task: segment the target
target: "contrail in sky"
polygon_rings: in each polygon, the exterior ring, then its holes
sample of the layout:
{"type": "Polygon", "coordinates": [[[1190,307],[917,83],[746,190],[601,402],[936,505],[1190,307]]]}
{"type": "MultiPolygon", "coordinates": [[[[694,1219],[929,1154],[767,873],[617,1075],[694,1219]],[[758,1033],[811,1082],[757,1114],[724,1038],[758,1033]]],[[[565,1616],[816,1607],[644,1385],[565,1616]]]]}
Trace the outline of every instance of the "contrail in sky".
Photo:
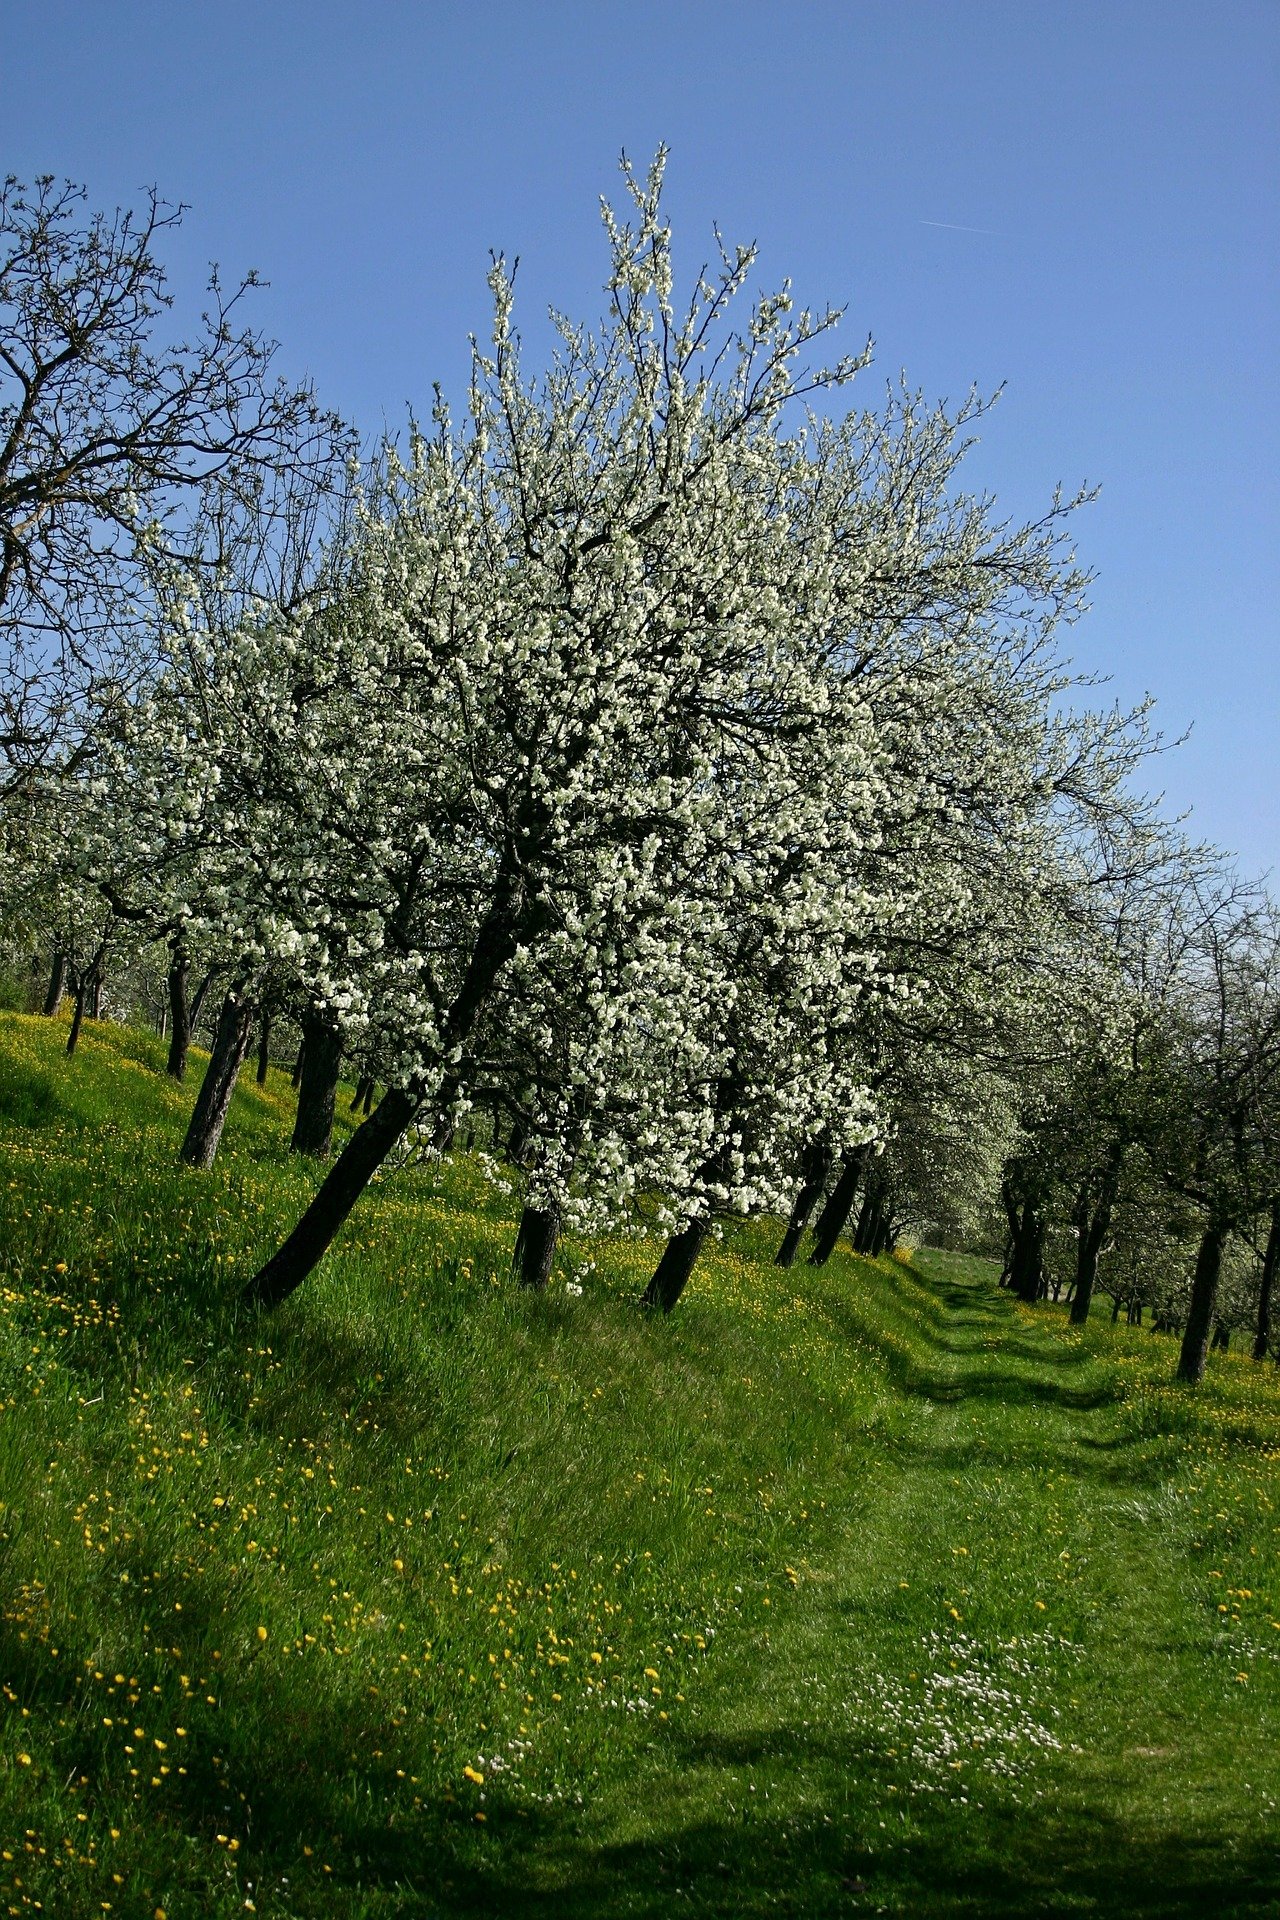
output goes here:
{"type": "Polygon", "coordinates": [[[921,220],[919,224],[939,229],[981,235],[988,237],[1003,237],[995,230],[981,229],[975,227],[931,220],[921,220]]]}

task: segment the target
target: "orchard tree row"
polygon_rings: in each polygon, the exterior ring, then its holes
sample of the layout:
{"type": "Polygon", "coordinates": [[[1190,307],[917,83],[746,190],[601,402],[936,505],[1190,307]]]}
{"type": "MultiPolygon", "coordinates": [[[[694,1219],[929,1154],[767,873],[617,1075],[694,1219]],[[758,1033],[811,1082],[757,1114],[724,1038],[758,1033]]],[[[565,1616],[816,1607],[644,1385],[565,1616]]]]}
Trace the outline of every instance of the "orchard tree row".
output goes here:
{"type": "Polygon", "coordinates": [[[153,247],[174,213],[85,222],[70,190],[9,188],[0,209],[0,621],[5,633],[0,901],[10,952],[45,958],[47,1013],[72,993],[71,1051],[84,1018],[149,999],[181,1079],[194,1021],[211,1020],[210,1059],[180,1152],[208,1167],[247,1051],[297,1036],[298,1148],[329,1163],[308,1208],[246,1286],[269,1309],[304,1283],[379,1170],[475,1137],[518,1169],[525,1201],[513,1258],[524,1284],[547,1284],[560,1230],[659,1220],[670,1235],[644,1299],[673,1308],[721,1219],[765,1211],[789,1220],[778,1258],[825,1260],[847,1227],[867,1252],[923,1230],[972,1240],[1003,1220],[1008,1282],[1029,1302],[1066,1283],[1081,1319],[1096,1285],[1184,1330],[1181,1370],[1198,1379],[1222,1300],[1249,1294],[1261,1354],[1279,1235],[1277,927],[1268,902],[1179,838],[1141,794],[1148,716],[1098,709],[1065,663],[1061,633],[1084,605],[1064,497],[1021,525],[963,486],[962,461],[989,402],[934,406],[902,387],[863,407],[869,353],[829,358],[836,313],[796,311],[788,291],[752,296],[753,251],[725,248],[678,294],[659,159],[605,215],[606,310],[590,329],[560,318],[542,371],[524,366],[507,263],[491,267],[492,323],[457,415],[440,396],[404,442],[358,460],[348,431],[271,374],[271,350],[218,291],[203,337],[169,350],[153,344],[168,292],[153,247]],[[344,1071],[367,1118],[332,1158],[333,1101],[344,1071]]]}

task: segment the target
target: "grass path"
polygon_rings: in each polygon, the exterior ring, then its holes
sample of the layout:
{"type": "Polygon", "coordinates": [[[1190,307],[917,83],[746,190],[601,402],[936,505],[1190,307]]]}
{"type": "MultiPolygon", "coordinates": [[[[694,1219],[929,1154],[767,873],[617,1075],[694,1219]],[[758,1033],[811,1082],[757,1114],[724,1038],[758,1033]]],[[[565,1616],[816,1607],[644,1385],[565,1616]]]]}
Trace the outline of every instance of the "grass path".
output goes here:
{"type": "Polygon", "coordinates": [[[549,1297],[527,1300],[508,1284],[514,1203],[468,1162],[401,1174],[371,1192],[318,1279],[272,1321],[247,1321],[234,1305],[239,1276],[295,1215],[316,1175],[285,1152],[291,1100],[284,1077],[239,1091],[218,1165],[201,1177],[172,1164],[192,1091],[165,1083],[152,1037],[104,1028],[67,1063],[55,1024],[0,1016],[0,1914],[290,1920],[657,1920],[666,1916],[968,1915],[1280,1916],[1280,1391],[1274,1370],[1217,1354],[1198,1393],[1174,1386],[1171,1342],[1097,1317],[1082,1334],[998,1291],[989,1264],[941,1254],[777,1272],[769,1223],[743,1228],[710,1254],[676,1315],[654,1323],[634,1308],[654,1246],[624,1238],[568,1245],[549,1297]]]}
{"type": "Polygon", "coordinates": [[[793,1913],[1258,1915],[1280,1913],[1274,1754],[1277,1694],[1273,1676],[1261,1709],[1224,1664],[1198,1590],[1203,1556],[1180,1512],[1193,1498],[1162,1444],[1145,1444],[1125,1426],[1109,1369],[1054,1322],[1035,1321],[995,1287],[986,1263],[926,1253],[899,1284],[913,1299],[920,1334],[913,1353],[897,1355],[896,1386],[915,1410],[878,1459],[865,1462],[857,1511],[843,1510],[820,1565],[805,1565],[795,1603],[754,1643],[683,1740],[664,1748],[645,1787],[595,1815],[556,1857],[548,1912],[567,1897],[586,1913],[793,1913]],[[1000,1758],[1000,1734],[1036,1737],[1035,1696],[1053,1739],[1025,1792],[982,1764],[1000,1758]],[[1037,1569],[1047,1627],[1002,1635],[1020,1606],[1007,1590],[1010,1545],[1037,1569]],[[1187,1661],[1204,1662],[1214,1701],[1205,1715],[1187,1698],[1187,1661]],[[902,1687],[903,1638],[921,1650],[902,1687]],[[1051,1647],[1055,1624],[1068,1629],[1071,1652],[1051,1647]],[[929,1631],[940,1604],[951,1629],[929,1631]],[[1011,1658],[991,1660],[992,1638],[1011,1658]],[[957,1693],[973,1711],[951,1712],[957,1693]]]}

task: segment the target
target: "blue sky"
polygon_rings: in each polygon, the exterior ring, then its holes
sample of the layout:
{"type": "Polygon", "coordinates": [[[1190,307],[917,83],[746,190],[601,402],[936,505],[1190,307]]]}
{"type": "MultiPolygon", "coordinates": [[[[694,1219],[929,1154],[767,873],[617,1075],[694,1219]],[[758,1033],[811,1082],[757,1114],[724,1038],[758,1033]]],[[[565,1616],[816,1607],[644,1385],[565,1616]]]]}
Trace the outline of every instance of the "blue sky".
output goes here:
{"type": "Polygon", "coordinates": [[[759,241],[763,283],[790,276],[803,301],[847,305],[846,343],[876,338],[868,401],[901,369],[932,397],[1007,384],[971,469],[1012,516],[1035,512],[1059,480],[1103,487],[1078,524],[1081,555],[1097,572],[1092,612],[1070,637],[1074,658],[1126,702],[1154,692],[1165,731],[1193,735],[1160,769],[1169,800],[1254,869],[1280,865],[1280,535],[1277,238],[1280,234],[1280,4],[1275,0],[845,0],[685,0],[684,4],[406,0],[74,4],[0,0],[0,169],[82,179],[97,206],[132,201],[148,183],[192,208],[168,256],[180,305],[194,305],[208,260],[270,279],[257,310],[290,372],[310,372],[324,397],[373,433],[428,405],[433,380],[460,396],[469,330],[485,328],[488,249],[518,254],[526,335],[549,299],[575,316],[596,313],[603,260],[596,198],[615,189],[621,148],[643,163],[661,140],[670,145],[669,202],[684,260],[698,266],[715,220],[729,239],[759,241]]]}

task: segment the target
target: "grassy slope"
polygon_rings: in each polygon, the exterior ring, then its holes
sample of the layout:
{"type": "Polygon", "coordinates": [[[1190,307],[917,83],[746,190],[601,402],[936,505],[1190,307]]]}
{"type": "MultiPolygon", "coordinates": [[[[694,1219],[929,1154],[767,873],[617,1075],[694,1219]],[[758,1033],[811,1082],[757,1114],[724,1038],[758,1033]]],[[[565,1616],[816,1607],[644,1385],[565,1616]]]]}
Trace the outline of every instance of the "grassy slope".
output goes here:
{"type": "Polygon", "coordinates": [[[1096,1321],[1077,1339],[1056,1310],[1020,1310],[981,1263],[943,1256],[777,1273],[763,1226],[719,1249],[670,1323],[645,1322],[632,1304],[654,1249],[628,1240],[573,1247],[548,1298],[522,1299],[505,1280],[513,1207],[468,1164],[401,1174],[370,1196],[323,1274],[270,1323],[236,1316],[234,1279],[294,1215],[316,1176],[284,1155],[290,1100],[284,1080],[242,1088],[213,1174],[178,1172],[173,1156],[191,1094],[161,1080],[159,1044],[123,1029],[89,1031],[71,1064],[52,1023],[3,1016],[0,1040],[0,1910],[68,1915],[385,1915],[1280,1914],[1276,1857],[1280,1396],[1273,1370],[1219,1355],[1198,1397],[1172,1387],[1170,1342],[1096,1321]]]}

